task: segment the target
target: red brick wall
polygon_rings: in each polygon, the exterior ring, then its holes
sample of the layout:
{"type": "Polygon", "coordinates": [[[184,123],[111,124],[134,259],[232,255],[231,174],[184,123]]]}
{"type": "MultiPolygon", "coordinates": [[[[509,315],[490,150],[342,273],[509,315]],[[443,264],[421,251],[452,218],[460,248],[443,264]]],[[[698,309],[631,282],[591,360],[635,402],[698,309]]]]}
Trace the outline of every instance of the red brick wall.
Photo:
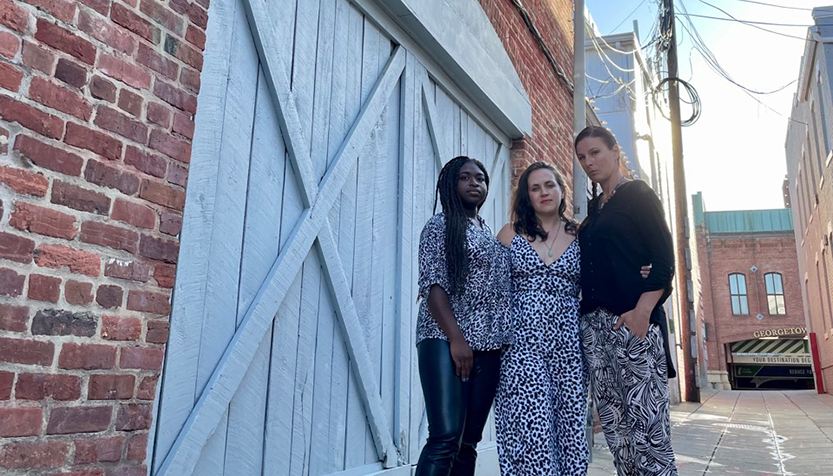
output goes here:
{"type": "Polygon", "coordinates": [[[795,240],[792,234],[750,234],[743,236],[707,235],[702,228],[697,228],[697,250],[700,268],[701,292],[701,317],[707,324],[708,340],[709,370],[727,370],[725,344],[754,338],[753,332],[760,330],[805,327],[804,311],[798,269],[798,262],[795,255],[795,240]],[[771,272],[781,273],[784,289],[787,315],[769,315],[764,275],[771,272]],[[728,275],[733,273],[743,273],[746,278],[749,315],[732,315],[728,275]],[[759,321],[755,316],[761,312],[765,317],[759,321]],[[757,272],[751,271],[751,266],[757,266],[757,272]]]}
{"type": "MultiPolygon", "coordinates": [[[[529,164],[539,161],[552,162],[564,176],[569,189],[571,185],[573,158],[573,95],[565,83],[556,73],[511,0],[479,0],[492,23],[521,79],[522,83],[530,98],[532,106],[532,136],[516,141],[511,152],[514,176],[518,177],[529,164]]],[[[572,82],[573,66],[573,2],[562,0],[525,0],[523,4],[552,54],[572,82]]]]}
{"type": "Polygon", "coordinates": [[[0,0],[0,259],[0,474],[49,474],[72,469],[74,475],[145,474],[144,462],[154,394],[167,340],[169,303],[178,251],[183,206],[207,18],[208,0],[0,0]]]}

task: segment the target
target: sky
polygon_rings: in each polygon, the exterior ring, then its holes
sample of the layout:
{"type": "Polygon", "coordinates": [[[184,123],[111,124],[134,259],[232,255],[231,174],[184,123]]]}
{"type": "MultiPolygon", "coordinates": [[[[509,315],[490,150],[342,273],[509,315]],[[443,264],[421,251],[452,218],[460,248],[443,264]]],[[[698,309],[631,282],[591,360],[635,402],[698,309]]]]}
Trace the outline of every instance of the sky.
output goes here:
{"type": "MultiPolygon", "coordinates": [[[[683,145],[688,195],[701,191],[708,211],[783,208],[782,184],[786,173],[785,142],[792,102],[797,88],[797,82],[776,94],[754,95],[763,105],[757,102],[739,88],[714,72],[693,47],[690,35],[679,25],[686,21],[681,18],[677,22],[680,77],[693,85],[701,97],[702,109],[701,117],[693,126],[683,128],[683,145]]],[[[700,36],[723,68],[738,83],[753,90],[773,91],[797,79],[805,41],[764,31],[738,22],[689,17],[700,36]]],[[[761,0],[757,3],[743,0],[674,0],[677,13],[684,13],[683,6],[689,14],[728,18],[726,14],[706,4],[721,8],[738,19],[747,21],[803,25],[803,27],[759,25],[782,34],[806,38],[807,27],[813,23],[810,8],[833,4],[833,0],[761,0]],[[788,9],[764,5],[759,3],[792,7],[788,9]]],[[[633,31],[633,20],[637,20],[642,43],[646,44],[656,16],[659,0],[585,0],[588,9],[602,35],[633,31]]],[[[690,109],[683,103],[681,113],[684,120],[690,113],[690,109]]]]}

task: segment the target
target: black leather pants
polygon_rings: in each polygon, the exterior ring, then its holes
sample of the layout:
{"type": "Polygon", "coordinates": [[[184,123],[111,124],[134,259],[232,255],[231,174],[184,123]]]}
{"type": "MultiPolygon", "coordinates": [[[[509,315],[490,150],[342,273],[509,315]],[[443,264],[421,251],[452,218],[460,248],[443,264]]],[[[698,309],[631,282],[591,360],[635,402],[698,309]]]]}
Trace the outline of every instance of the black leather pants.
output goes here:
{"type": "Polygon", "coordinates": [[[417,465],[416,476],[473,476],[477,456],[476,445],[481,439],[483,430],[497,390],[500,368],[500,351],[474,352],[473,368],[468,382],[463,382],[456,374],[448,342],[438,339],[427,339],[420,342],[417,347],[420,376],[426,407],[429,434],[427,443],[423,449],[417,465]]]}

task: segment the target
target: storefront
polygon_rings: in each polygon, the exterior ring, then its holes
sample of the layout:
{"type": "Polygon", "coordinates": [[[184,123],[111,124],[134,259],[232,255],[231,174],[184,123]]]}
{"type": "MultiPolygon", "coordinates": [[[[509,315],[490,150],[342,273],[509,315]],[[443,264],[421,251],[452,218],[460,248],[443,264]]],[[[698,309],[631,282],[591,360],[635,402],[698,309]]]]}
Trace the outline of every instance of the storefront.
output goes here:
{"type": "Polygon", "coordinates": [[[727,366],[730,370],[730,380],[733,389],[770,389],[774,390],[791,389],[814,389],[814,384],[809,345],[804,328],[787,328],[756,331],[753,339],[745,340],[728,344],[731,350],[727,366]]]}

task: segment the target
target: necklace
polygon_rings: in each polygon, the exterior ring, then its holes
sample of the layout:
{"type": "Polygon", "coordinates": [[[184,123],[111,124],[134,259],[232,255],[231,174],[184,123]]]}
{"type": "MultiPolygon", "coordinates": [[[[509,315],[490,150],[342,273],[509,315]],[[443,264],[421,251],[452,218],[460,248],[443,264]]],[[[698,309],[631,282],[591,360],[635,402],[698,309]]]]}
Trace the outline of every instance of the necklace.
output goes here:
{"type": "MultiPolygon", "coordinates": [[[[553,256],[552,248],[558,237],[560,233],[562,227],[560,221],[559,221],[555,236],[553,239],[551,244],[547,246],[548,250],[547,255],[550,258],[554,257],[553,256]]],[[[546,241],[545,244],[546,246],[546,241]]]]}
{"type": "Polygon", "coordinates": [[[606,203],[610,201],[615,194],[618,189],[625,181],[626,176],[622,176],[616,185],[613,189],[608,197],[604,200],[603,201],[600,197],[598,208],[598,210],[600,210],[604,207],[606,203]]]}

